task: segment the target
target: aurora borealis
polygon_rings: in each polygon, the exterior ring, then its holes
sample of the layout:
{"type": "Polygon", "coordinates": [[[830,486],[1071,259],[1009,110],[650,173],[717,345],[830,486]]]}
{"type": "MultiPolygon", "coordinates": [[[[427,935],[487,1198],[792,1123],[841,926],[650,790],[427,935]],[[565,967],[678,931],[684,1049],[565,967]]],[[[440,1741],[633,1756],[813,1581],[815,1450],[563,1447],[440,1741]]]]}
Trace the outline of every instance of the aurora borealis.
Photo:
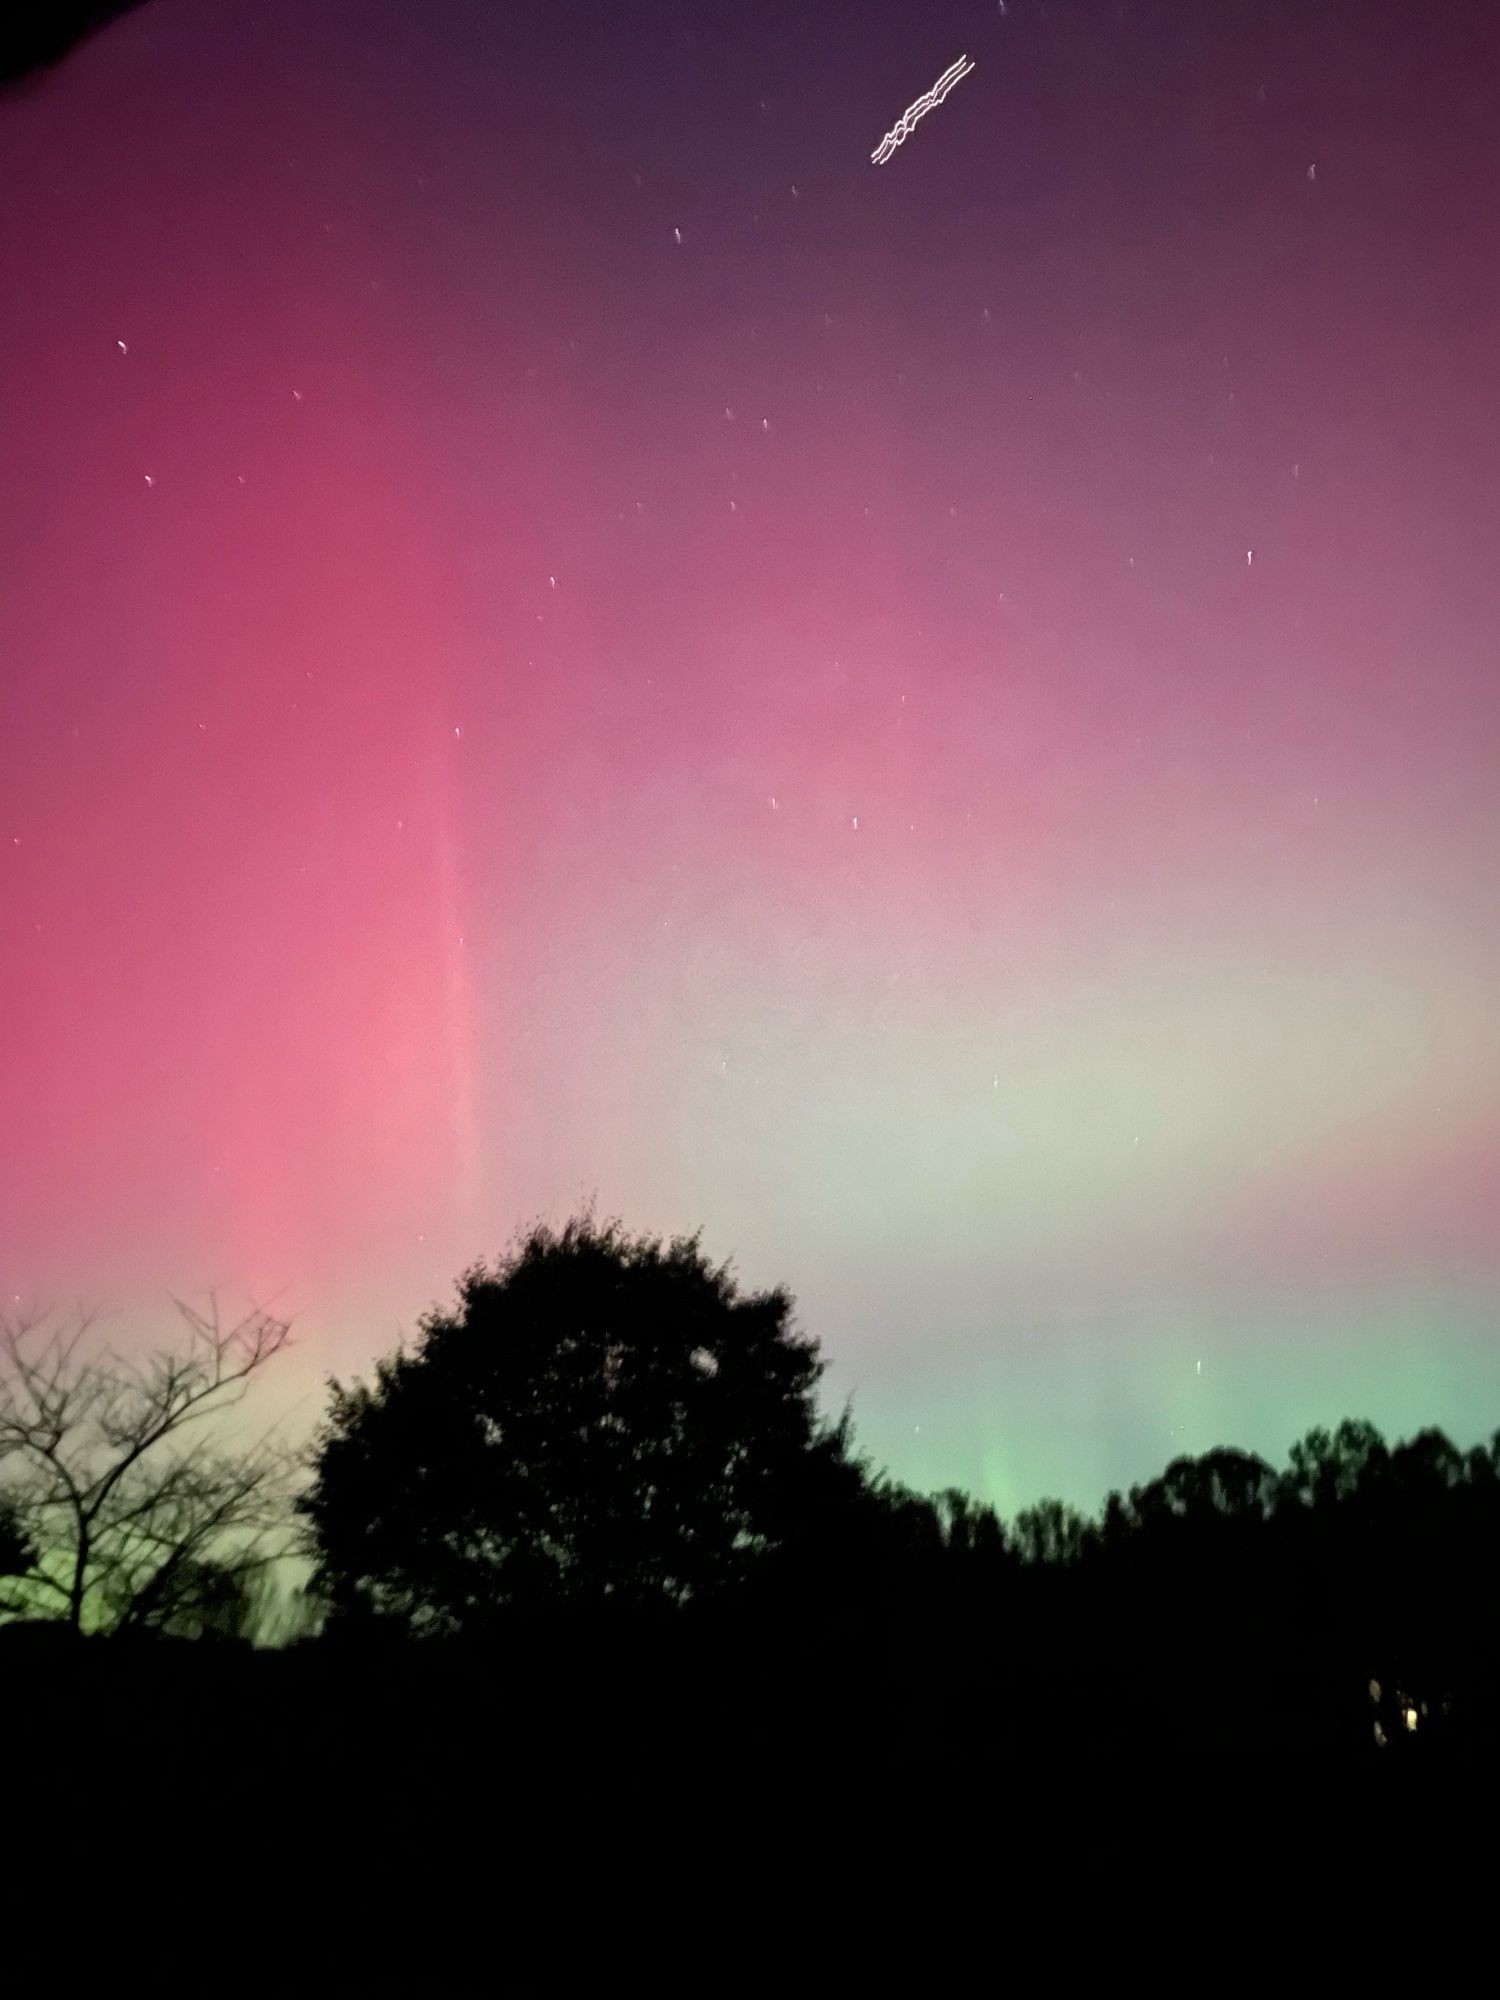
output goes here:
{"type": "Polygon", "coordinates": [[[1281,1454],[1308,1424],[1362,1414],[1392,1432],[1438,1422],[1463,1444],[1500,1426],[1500,558],[1500,44],[1488,2],[1101,0],[791,5],[159,0],[95,39],[26,98],[0,103],[0,926],[0,1283],[10,1301],[105,1298],[147,1321],[168,1290],[272,1297],[295,1318],[304,1379],[361,1366],[521,1224],[594,1198],[634,1230],[693,1231],[751,1287],[787,1283],[870,1452],[915,1484],[964,1484],[1008,1509],[1051,1491],[1083,1503],[1216,1442],[1281,1454]],[[894,118],[964,50],[975,72],[882,168],[869,158],[894,118]]]}

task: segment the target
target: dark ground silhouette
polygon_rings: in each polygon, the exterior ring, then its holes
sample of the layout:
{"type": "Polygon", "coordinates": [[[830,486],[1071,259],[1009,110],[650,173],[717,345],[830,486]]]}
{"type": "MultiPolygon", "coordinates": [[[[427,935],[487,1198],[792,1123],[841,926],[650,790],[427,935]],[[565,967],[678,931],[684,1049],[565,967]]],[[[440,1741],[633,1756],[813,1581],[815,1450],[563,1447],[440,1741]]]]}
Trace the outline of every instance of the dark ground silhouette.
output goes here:
{"type": "MultiPolygon", "coordinates": [[[[82,1637],[61,1620],[0,1624],[1,1801],[18,1834],[53,1856],[99,1838],[220,1878],[377,1900],[366,1920],[318,1935],[337,1970],[393,1975],[396,1932],[419,1954],[443,1895],[470,1936],[562,1902],[547,1950],[581,1949],[577,1910],[630,1883],[660,1942],[726,1899],[736,1911],[705,1991],[762,1930],[858,1866],[898,1876],[943,1861],[952,1890],[988,1857],[971,1915],[1003,1884],[1068,1925],[1128,1877],[1152,1879],[1180,1929],[1188,1877],[1238,1867],[1303,1871],[1367,1897],[1489,1799],[1500,1696],[1500,1440],[1464,1454],[1434,1430],[1392,1447],[1363,1422],[1309,1434],[1280,1470],[1232,1448],[1176,1461],[1148,1485],[1110,1496],[1096,1521],[1047,1500],[1008,1523],[961,1491],[922,1496],[875,1472],[812,1402],[821,1363],[781,1291],[744,1298],[690,1239],[666,1246],[585,1222],[534,1232],[496,1268],[466,1275],[455,1312],[430,1315],[414,1348],[379,1365],[372,1385],[334,1386],[301,1501],[327,1617],[320,1632],[279,1649],[253,1646],[226,1621],[183,1639],[162,1626],[82,1637]]],[[[36,1553],[0,1505],[0,1555],[19,1569],[36,1553]]]]}

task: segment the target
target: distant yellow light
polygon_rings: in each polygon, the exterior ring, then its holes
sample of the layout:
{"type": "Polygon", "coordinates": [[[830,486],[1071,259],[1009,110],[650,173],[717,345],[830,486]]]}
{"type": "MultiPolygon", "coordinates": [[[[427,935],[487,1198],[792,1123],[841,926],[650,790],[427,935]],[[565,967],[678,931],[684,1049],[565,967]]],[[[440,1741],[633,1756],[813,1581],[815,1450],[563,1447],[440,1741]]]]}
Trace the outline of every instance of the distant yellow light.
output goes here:
{"type": "Polygon", "coordinates": [[[1403,1709],[1403,1719],[1408,1732],[1414,1732],[1418,1725],[1418,1710],[1414,1707],[1408,1706],[1403,1709]]]}

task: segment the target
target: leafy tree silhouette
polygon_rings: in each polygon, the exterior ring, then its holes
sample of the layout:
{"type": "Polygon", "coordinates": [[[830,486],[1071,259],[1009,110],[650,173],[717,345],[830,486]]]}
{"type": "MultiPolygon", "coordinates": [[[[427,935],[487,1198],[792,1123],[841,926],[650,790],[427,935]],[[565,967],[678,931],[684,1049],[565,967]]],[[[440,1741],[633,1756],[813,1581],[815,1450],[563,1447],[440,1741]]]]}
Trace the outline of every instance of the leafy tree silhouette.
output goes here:
{"type": "Polygon", "coordinates": [[[1332,1433],[1319,1426],[1290,1448],[1288,1471],[1282,1476],[1280,1498],[1282,1506],[1325,1507],[1348,1501],[1379,1478],[1388,1462],[1389,1451],[1376,1428],[1364,1420],[1346,1420],[1332,1433]]]}
{"type": "Polygon", "coordinates": [[[1228,1522],[1263,1522],[1275,1496],[1275,1476],[1270,1466],[1254,1454],[1222,1447],[1197,1457],[1178,1457],[1148,1488],[1132,1490],[1132,1507],[1143,1526],[1167,1518],[1194,1525],[1228,1522]]]}
{"type": "Polygon", "coordinates": [[[30,1570],[36,1559],[36,1550],[25,1530],[15,1503],[6,1496],[0,1495],[0,1577],[23,1575],[30,1570]]]}
{"type": "Polygon", "coordinates": [[[1078,1561],[1088,1548],[1092,1535],[1092,1524],[1077,1510],[1056,1498],[1045,1498],[1017,1515],[1010,1528],[1010,1540],[1021,1560],[1032,1565],[1066,1566],[1078,1561]]]}
{"type": "Polygon", "coordinates": [[[728,1272],[705,1261],[697,1235],[663,1244],[580,1217],[557,1233],[540,1225],[492,1269],[477,1265],[461,1277],[457,1310],[426,1315],[418,1348],[379,1361],[373,1384],[331,1382],[331,1410],[314,1448],[314,1479],[297,1504],[309,1527],[315,1579],[336,1627],[372,1616],[416,1633],[475,1633],[509,1610],[548,1605],[670,1607],[720,1598],[775,1571],[795,1572],[869,1491],[843,1423],[824,1423],[814,1401],[823,1366],[814,1341],[792,1330],[792,1298],[782,1289],[741,1297],[728,1272]]]}

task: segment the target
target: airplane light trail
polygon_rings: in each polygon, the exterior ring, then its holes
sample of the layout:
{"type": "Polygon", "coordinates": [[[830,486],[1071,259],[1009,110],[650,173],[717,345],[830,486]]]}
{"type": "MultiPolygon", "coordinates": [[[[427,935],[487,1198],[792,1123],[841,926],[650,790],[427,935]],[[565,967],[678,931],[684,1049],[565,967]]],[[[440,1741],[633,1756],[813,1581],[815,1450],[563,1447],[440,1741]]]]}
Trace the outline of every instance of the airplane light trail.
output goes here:
{"type": "Polygon", "coordinates": [[[941,103],[952,87],[976,66],[964,54],[953,64],[924,95],[918,98],[904,113],[871,156],[872,164],[884,164],[914,128],[917,122],[935,105],[941,103]]]}

